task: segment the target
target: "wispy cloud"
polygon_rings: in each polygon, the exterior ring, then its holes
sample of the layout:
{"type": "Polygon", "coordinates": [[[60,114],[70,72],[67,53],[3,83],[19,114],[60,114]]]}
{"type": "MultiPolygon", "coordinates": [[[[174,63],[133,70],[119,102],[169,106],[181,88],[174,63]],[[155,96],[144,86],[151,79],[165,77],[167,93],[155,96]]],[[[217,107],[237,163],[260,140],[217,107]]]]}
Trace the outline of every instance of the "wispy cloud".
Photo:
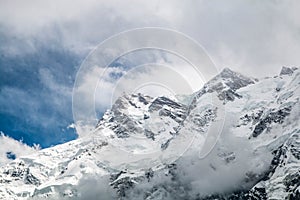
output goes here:
{"type": "Polygon", "coordinates": [[[2,114],[1,129],[10,133],[15,132],[12,136],[19,139],[23,138],[29,144],[41,142],[43,146],[47,146],[53,142],[58,143],[63,142],[66,138],[71,137],[65,132],[72,132],[67,129],[67,125],[72,122],[72,112],[71,107],[72,87],[68,87],[63,84],[59,84],[51,72],[46,68],[41,68],[39,71],[37,86],[33,88],[28,89],[15,86],[5,86],[1,87],[0,96],[0,111],[2,114]],[[13,118],[12,123],[7,123],[3,120],[13,118]],[[15,134],[24,132],[23,136],[16,136],[15,134]]]}

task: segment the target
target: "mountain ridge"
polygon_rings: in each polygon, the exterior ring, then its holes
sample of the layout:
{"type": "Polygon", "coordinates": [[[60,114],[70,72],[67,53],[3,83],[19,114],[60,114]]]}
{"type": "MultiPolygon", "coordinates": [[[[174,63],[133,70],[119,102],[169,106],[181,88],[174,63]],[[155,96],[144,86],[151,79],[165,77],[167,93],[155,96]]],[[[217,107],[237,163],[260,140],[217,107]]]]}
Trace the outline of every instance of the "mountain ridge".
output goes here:
{"type": "MultiPolygon", "coordinates": [[[[244,76],[229,69],[225,68],[222,72],[206,83],[203,88],[189,97],[191,103],[187,105],[173,99],[165,97],[152,97],[141,94],[126,94],[117,99],[111,109],[107,111],[97,125],[93,135],[40,151],[34,155],[27,156],[17,159],[6,166],[0,167],[0,199],[84,199],[85,192],[80,187],[83,180],[90,175],[98,177],[110,177],[100,185],[112,193],[108,199],[261,199],[270,199],[299,198],[300,147],[299,112],[300,72],[295,68],[289,69],[283,68],[279,76],[257,80],[244,76]],[[215,123],[224,121],[224,125],[214,149],[202,160],[198,158],[199,152],[208,136],[209,130],[215,123]],[[231,189],[224,185],[207,187],[201,179],[209,183],[214,180],[221,182],[225,179],[233,183],[231,189]],[[226,108],[226,119],[222,118],[220,104],[226,108]],[[162,161],[152,156],[157,154],[166,155],[162,161]],[[207,175],[203,174],[198,177],[199,169],[207,169],[207,175]],[[211,101],[212,96],[216,97],[218,105],[211,101]],[[243,157],[248,158],[248,166],[242,165],[245,161],[243,157]],[[233,186],[238,184],[246,186],[240,187],[233,186]],[[116,152],[120,152],[119,158],[116,152]]],[[[99,199],[98,193],[94,199],[99,199]]]]}

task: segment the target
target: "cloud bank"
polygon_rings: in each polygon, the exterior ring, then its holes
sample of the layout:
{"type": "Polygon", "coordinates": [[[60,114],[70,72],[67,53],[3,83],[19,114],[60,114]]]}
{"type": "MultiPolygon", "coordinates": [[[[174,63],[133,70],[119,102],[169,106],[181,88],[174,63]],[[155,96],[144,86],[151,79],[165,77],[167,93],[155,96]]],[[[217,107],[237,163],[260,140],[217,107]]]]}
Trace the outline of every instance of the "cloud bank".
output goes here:
{"type": "MultiPolygon", "coordinates": [[[[158,0],[143,2],[137,0],[119,1],[99,1],[93,0],[83,1],[75,0],[53,1],[47,0],[42,2],[35,0],[24,1],[16,0],[8,1],[0,0],[0,113],[0,129],[15,139],[21,139],[28,144],[40,143],[42,147],[47,147],[58,143],[62,143],[77,137],[73,129],[65,129],[73,120],[71,102],[71,93],[77,71],[82,61],[95,46],[112,35],[134,28],[149,27],[160,27],[174,29],[190,36],[204,47],[218,68],[228,67],[245,74],[256,77],[268,76],[278,73],[283,65],[290,66],[299,66],[300,38],[299,1],[293,0],[282,1],[272,0],[268,1],[250,0],[241,1],[233,0],[222,2],[216,0],[184,1],[163,1],[158,0]]],[[[184,70],[186,66],[178,66],[184,70]]]]}

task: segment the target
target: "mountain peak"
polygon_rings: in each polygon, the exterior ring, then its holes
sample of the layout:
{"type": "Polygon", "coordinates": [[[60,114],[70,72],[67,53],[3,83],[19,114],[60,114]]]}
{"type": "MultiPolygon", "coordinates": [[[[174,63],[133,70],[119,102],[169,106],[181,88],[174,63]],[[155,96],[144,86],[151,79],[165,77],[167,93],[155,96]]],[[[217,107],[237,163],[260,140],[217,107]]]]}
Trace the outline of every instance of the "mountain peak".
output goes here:
{"type": "Polygon", "coordinates": [[[244,87],[250,84],[253,84],[254,82],[252,79],[243,75],[228,68],[224,68],[220,73],[207,83],[212,86],[219,85],[222,83],[228,87],[233,90],[236,90],[242,87],[244,87]]]}
{"type": "Polygon", "coordinates": [[[235,75],[238,74],[238,73],[234,71],[227,67],[223,68],[223,69],[220,73],[221,76],[235,75]]]}
{"type": "Polygon", "coordinates": [[[123,109],[127,110],[128,106],[131,106],[135,108],[140,108],[144,106],[145,106],[151,102],[153,98],[147,95],[144,95],[140,93],[136,94],[129,94],[123,93],[122,96],[121,96],[117,99],[112,107],[112,111],[123,109]]]}
{"type": "Polygon", "coordinates": [[[224,68],[221,72],[205,84],[203,88],[199,91],[198,91],[196,96],[195,97],[196,99],[200,98],[203,94],[207,93],[217,92],[220,100],[224,101],[225,104],[228,101],[233,101],[236,97],[240,98],[241,96],[234,91],[238,90],[238,89],[254,83],[254,81],[250,78],[243,75],[239,73],[235,72],[228,68],[224,68]]]}
{"type": "Polygon", "coordinates": [[[234,71],[231,69],[227,67],[225,67],[217,76],[217,77],[221,77],[227,79],[237,78],[242,79],[250,79],[250,78],[243,75],[239,73],[234,71]]]}
{"type": "Polygon", "coordinates": [[[283,66],[281,70],[280,75],[292,75],[294,71],[298,69],[299,68],[293,67],[292,68],[283,66]]]}

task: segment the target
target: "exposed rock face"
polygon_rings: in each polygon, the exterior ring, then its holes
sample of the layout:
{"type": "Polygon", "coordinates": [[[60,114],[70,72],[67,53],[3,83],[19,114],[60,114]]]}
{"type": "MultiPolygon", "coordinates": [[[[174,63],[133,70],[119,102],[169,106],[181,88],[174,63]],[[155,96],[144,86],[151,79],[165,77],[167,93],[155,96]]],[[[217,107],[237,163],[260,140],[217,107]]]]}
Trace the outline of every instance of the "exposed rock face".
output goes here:
{"type": "Polygon", "coordinates": [[[274,109],[273,109],[261,119],[259,121],[255,127],[255,128],[252,135],[254,136],[252,137],[256,137],[259,135],[273,123],[280,123],[280,124],[284,122],[284,118],[289,114],[291,110],[291,106],[287,106],[285,107],[278,109],[280,110],[274,111],[274,109]]]}
{"type": "Polygon", "coordinates": [[[292,75],[295,70],[297,70],[297,68],[282,67],[280,74],[281,76],[284,75],[292,75]]]}
{"type": "Polygon", "coordinates": [[[15,165],[11,165],[6,168],[5,169],[3,172],[3,176],[0,176],[1,177],[0,181],[4,183],[8,183],[12,181],[12,180],[16,181],[17,180],[24,181],[25,184],[29,184],[38,186],[40,185],[40,181],[32,174],[30,172],[30,168],[27,166],[24,165],[26,164],[22,161],[18,162],[13,164],[15,165]]]}
{"type": "Polygon", "coordinates": [[[153,101],[149,107],[149,112],[153,112],[158,111],[160,116],[167,116],[175,120],[176,122],[181,123],[186,118],[187,112],[187,106],[178,102],[176,102],[172,100],[165,97],[158,97],[153,101]]]}

